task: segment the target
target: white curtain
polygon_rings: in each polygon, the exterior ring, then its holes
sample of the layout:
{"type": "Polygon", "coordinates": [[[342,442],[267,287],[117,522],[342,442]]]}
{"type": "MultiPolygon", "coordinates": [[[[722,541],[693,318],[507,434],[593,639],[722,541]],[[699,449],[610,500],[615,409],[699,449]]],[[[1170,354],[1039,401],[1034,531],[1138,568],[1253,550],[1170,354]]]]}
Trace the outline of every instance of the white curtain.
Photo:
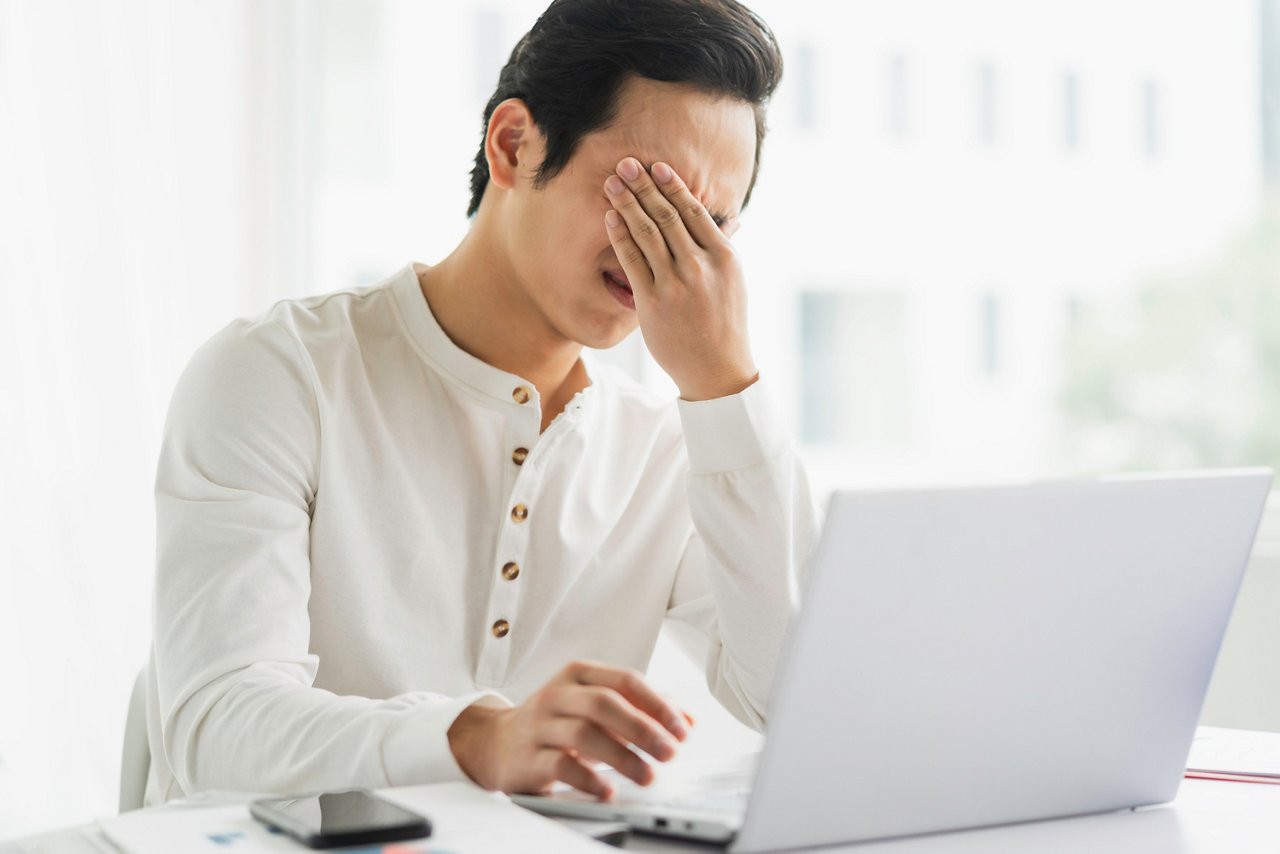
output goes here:
{"type": "MultiPolygon", "coordinates": [[[[508,15],[407,2],[272,0],[0,0],[0,523],[0,841],[115,812],[123,727],[131,684],[148,653],[154,550],[153,479],[163,421],[173,384],[195,348],[234,317],[255,315],[279,299],[359,284],[412,260],[437,261],[465,230],[466,176],[483,106],[503,56],[493,22],[527,29],[543,3],[513,1],[508,15]],[[451,38],[425,52],[421,33],[470,33],[490,46],[474,87],[436,86],[471,55],[472,40],[451,38]],[[394,162],[379,162],[358,145],[377,138],[397,140],[394,162]],[[350,174],[374,170],[377,183],[354,184],[350,174]],[[387,86],[400,93],[398,109],[380,101],[387,86]],[[378,108],[351,111],[373,98],[378,108]]],[[[612,358],[635,361],[638,340],[612,358]]]]}
{"type": "Polygon", "coordinates": [[[252,77],[269,52],[264,49],[293,7],[280,3],[255,13],[243,2],[2,0],[0,9],[0,463],[0,840],[113,811],[128,689],[147,652],[154,545],[152,481],[165,408],[173,383],[195,346],[235,316],[256,311],[297,284],[249,274],[272,265],[262,235],[271,237],[271,252],[289,252],[291,242],[261,228],[291,185],[277,180],[268,194],[249,168],[258,138],[252,118],[273,93],[256,91],[252,77]]]}

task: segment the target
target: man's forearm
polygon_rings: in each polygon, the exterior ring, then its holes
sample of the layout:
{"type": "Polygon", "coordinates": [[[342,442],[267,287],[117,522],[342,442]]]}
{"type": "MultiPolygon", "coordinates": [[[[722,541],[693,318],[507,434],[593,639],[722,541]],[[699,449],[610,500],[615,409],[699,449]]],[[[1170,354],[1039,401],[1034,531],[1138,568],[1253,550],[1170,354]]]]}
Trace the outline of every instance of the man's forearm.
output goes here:
{"type": "Polygon", "coordinates": [[[822,520],[802,466],[769,405],[766,390],[755,385],[732,398],[698,404],[680,404],[691,468],[688,487],[689,508],[703,555],[692,560],[705,566],[706,586],[715,603],[716,636],[713,640],[710,683],[719,698],[749,724],[762,729],[766,704],[788,624],[798,604],[798,594],[806,564],[818,540],[822,520]]]}

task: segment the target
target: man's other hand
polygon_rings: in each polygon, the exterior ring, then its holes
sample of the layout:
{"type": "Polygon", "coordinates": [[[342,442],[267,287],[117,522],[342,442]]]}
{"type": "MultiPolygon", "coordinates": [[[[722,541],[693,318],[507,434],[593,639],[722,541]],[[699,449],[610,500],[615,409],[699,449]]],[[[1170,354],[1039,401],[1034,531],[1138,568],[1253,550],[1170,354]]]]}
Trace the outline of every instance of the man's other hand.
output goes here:
{"type": "Polygon", "coordinates": [[[603,800],[612,797],[613,789],[592,767],[602,761],[642,786],[653,781],[653,769],[637,750],[664,763],[675,756],[677,742],[686,739],[691,718],[658,695],[636,672],[591,662],[572,662],[521,705],[504,710],[475,704],[462,712],[448,731],[449,744],[461,768],[480,786],[509,793],[547,794],[558,780],[603,800]]]}
{"type": "Polygon", "coordinates": [[[741,264],[728,238],[737,227],[736,218],[726,223],[724,231],[668,164],[657,162],[647,172],[636,158],[627,157],[618,164],[616,173],[606,181],[605,190],[613,209],[606,213],[606,231],[632,290],[642,337],[655,360],[673,378],[685,400],[703,400],[739,393],[758,378],[748,343],[745,283],[741,264]]]}

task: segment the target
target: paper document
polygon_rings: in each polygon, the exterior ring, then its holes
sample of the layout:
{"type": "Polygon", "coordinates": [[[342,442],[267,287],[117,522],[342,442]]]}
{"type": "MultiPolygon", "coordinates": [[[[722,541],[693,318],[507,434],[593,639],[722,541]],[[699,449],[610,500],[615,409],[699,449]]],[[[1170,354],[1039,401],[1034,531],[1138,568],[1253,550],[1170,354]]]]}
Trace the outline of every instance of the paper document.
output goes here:
{"type": "MultiPolygon", "coordinates": [[[[389,854],[464,854],[496,851],[589,853],[616,850],[517,806],[503,796],[488,793],[466,783],[422,785],[378,790],[377,794],[428,817],[434,830],[430,838],[341,849],[346,852],[389,854]]],[[[282,833],[274,832],[251,816],[247,803],[229,806],[179,806],[135,811],[97,821],[108,840],[126,854],[172,854],[176,852],[220,852],[224,854],[255,854],[259,852],[298,852],[310,850],[282,833]]]]}
{"type": "Polygon", "coordinates": [[[1280,783],[1280,734],[1203,726],[1198,728],[1187,762],[1187,776],[1253,782],[1280,783]]]}

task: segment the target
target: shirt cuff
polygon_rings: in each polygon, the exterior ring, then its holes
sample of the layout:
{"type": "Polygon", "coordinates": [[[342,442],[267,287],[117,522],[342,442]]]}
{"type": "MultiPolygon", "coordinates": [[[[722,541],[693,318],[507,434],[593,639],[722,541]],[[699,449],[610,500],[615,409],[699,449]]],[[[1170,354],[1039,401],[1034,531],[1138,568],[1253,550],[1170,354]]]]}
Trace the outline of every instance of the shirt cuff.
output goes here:
{"type": "Polygon", "coordinates": [[[787,446],[786,435],[770,401],[764,380],[760,379],[739,393],[715,399],[698,401],[677,400],[692,474],[715,474],[758,466],[780,452],[787,446]]]}
{"type": "Polygon", "coordinates": [[[402,713],[384,735],[382,746],[383,765],[390,786],[443,782],[470,782],[470,778],[459,766],[448,742],[448,731],[455,719],[467,708],[476,703],[498,708],[506,708],[512,705],[507,699],[494,692],[479,692],[439,702],[426,703],[402,713]]]}

